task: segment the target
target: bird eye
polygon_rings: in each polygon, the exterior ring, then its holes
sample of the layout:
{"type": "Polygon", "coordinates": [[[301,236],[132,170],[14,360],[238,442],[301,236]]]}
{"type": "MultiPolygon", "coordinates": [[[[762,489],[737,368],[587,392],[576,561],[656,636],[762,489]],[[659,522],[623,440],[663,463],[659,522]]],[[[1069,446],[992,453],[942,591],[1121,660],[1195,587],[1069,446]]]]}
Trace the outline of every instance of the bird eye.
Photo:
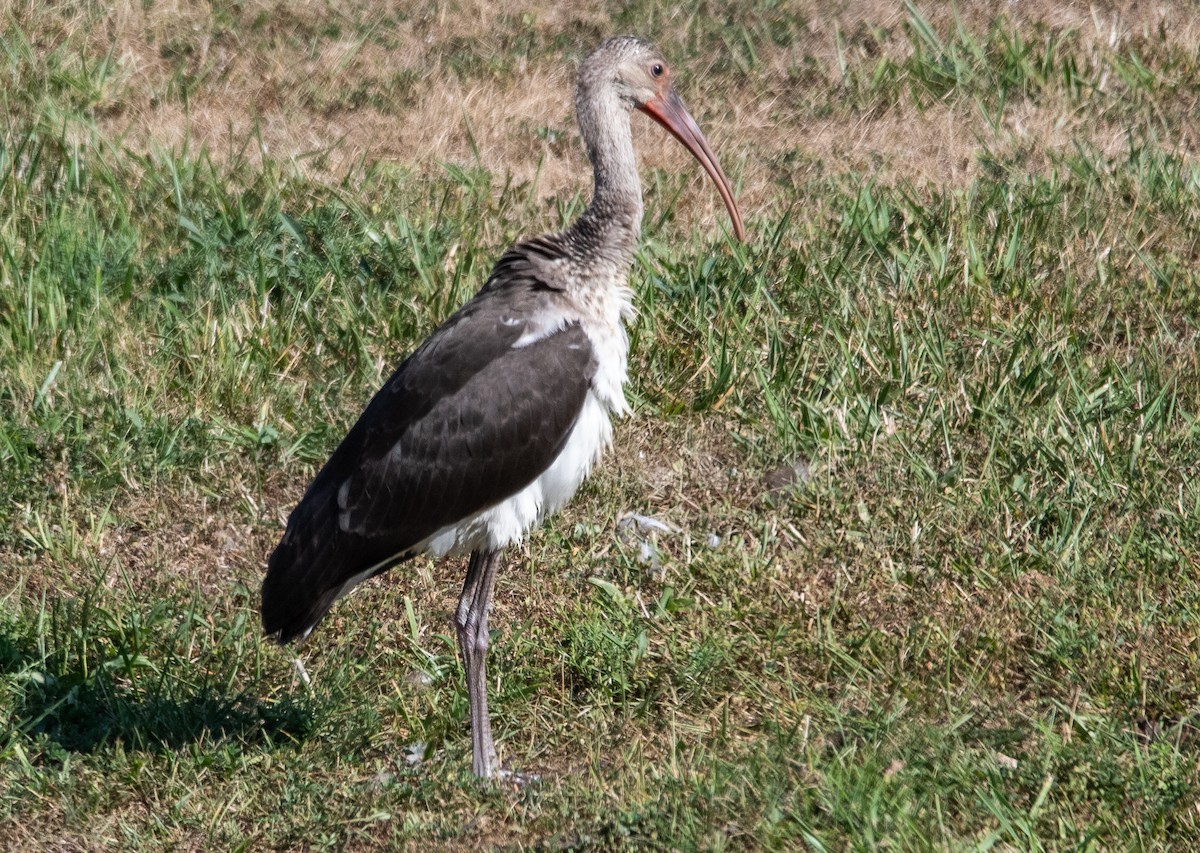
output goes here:
{"type": "Polygon", "coordinates": [[[656,78],[661,77],[664,72],[664,66],[660,63],[654,63],[650,69],[652,76],[656,78]]]}

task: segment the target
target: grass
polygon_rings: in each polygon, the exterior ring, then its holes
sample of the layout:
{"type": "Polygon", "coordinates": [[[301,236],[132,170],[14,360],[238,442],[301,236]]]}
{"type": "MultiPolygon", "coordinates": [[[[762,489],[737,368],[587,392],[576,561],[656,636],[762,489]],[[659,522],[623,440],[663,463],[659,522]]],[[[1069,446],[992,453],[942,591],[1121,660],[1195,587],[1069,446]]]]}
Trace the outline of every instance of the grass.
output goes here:
{"type": "Polygon", "coordinates": [[[1200,175],[1192,154],[1197,19],[1182,5],[1152,19],[980,4],[952,13],[864,4],[852,19],[794,3],[756,3],[736,17],[701,2],[676,11],[647,0],[613,15],[452,9],[335,13],[317,5],[223,4],[174,24],[151,4],[69,11],[25,3],[3,20],[0,54],[0,493],[0,844],[7,849],[663,848],[668,849],[1192,849],[1200,836],[1200,632],[1200,288],[1195,271],[1200,175]],[[391,366],[475,290],[512,239],[569,221],[587,198],[562,66],[617,29],[659,38],[685,78],[685,93],[736,182],[754,240],[741,247],[720,227],[720,205],[655,130],[640,125],[648,232],[632,274],[641,316],[631,330],[634,418],[618,425],[616,449],[568,509],[513,554],[499,581],[492,644],[493,720],[505,762],[542,778],[520,789],[471,779],[466,697],[449,619],[463,567],[418,561],[342,602],[302,652],[313,685],[300,685],[286,654],[261,640],[256,610],[262,567],[291,505],[391,366]],[[278,129],[327,125],[349,128],[340,140],[296,155],[278,129]],[[671,522],[646,553],[616,523],[628,511],[671,522]],[[424,111],[438,87],[474,94],[449,116],[424,111]],[[487,122],[529,79],[541,86],[501,122],[487,122]],[[420,140],[438,132],[445,145],[388,153],[389,139],[420,140]],[[428,76],[402,66],[415,44],[428,76]],[[240,99],[257,73],[261,103],[240,99]]]}

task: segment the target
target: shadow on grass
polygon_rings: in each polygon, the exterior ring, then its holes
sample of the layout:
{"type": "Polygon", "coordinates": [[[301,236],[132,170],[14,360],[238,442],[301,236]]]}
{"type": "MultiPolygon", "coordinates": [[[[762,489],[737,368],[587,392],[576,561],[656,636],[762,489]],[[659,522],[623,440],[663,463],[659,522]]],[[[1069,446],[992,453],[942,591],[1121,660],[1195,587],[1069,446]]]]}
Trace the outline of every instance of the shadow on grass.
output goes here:
{"type": "Polygon", "coordinates": [[[269,702],[249,694],[231,691],[210,682],[192,686],[187,679],[145,669],[130,678],[127,671],[118,675],[103,667],[83,672],[78,666],[54,667],[28,638],[6,632],[0,624],[0,674],[13,684],[14,707],[0,726],[0,743],[15,735],[43,736],[67,752],[92,753],[120,743],[130,750],[174,749],[193,743],[233,742],[243,747],[275,747],[304,741],[313,730],[313,711],[307,698],[286,696],[269,702]]]}
{"type": "Polygon", "coordinates": [[[133,750],[175,749],[188,744],[231,740],[243,746],[276,746],[304,741],[313,729],[312,714],[306,704],[289,698],[269,703],[248,695],[226,695],[210,689],[186,696],[133,696],[102,677],[83,683],[30,690],[9,725],[31,736],[42,734],[69,752],[89,753],[120,743],[133,750]]]}

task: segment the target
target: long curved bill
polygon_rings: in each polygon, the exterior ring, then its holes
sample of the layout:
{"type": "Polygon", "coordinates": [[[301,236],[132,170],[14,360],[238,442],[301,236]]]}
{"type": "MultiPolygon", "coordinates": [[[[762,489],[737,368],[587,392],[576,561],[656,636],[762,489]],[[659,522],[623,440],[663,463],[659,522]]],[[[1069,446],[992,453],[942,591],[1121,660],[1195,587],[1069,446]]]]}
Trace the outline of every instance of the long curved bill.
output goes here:
{"type": "Polygon", "coordinates": [[[746,234],[742,219],[733,196],[729,182],[702,132],[686,108],[681,98],[672,89],[640,105],[639,109],[663,126],[691,152],[704,168],[716,185],[730,215],[735,233],[740,241],[746,241],[746,234]]]}

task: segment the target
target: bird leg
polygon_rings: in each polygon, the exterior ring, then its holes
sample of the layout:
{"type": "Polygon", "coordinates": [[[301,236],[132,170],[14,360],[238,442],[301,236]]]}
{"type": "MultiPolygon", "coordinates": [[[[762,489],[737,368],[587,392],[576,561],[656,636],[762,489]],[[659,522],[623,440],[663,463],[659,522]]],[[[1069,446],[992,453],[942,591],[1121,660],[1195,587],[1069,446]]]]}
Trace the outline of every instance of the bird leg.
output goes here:
{"type": "Polygon", "coordinates": [[[487,705],[486,659],[488,644],[488,611],[495,575],[500,564],[501,551],[476,551],[470,556],[466,578],[455,615],[456,633],[465,668],[471,724],[473,757],[473,773],[482,778],[492,777],[498,768],[487,705]]]}

